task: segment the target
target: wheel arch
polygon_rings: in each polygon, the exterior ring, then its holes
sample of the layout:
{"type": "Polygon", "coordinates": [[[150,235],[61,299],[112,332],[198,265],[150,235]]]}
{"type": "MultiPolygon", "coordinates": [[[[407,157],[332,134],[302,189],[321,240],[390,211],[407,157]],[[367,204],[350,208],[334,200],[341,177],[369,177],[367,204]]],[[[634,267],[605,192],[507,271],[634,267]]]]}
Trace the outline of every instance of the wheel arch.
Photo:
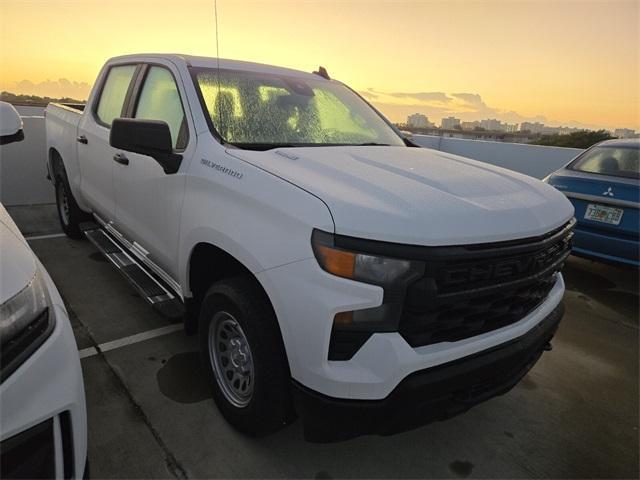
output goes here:
{"type": "Polygon", "coordinates": [[[50,147],[48,151],[48,167],[52,182],[56,183],[55,180],[59,175],[63,175],[65,171],[64,162],[62,156],[58,150],[54,147],[50,147]]]}
{"type": "Polygon", "coordinates": [[[185,319],[187,332],[194,334],[197,330],[198,317],[200,304],[209,287],[217,281],[242,275],[251,278],[268,303],[275,319],[277,331],[281,342],[287,365],[289,365],[288,357],[282,334],[282,327],[273,303],[263,284],[247,265],[226,250],[207,241],[200,241],[191,248],[186,267],[186,279],[187,283],[185,291],[190,292],[191,296],[185,298],[187,309],[187,314],[185,319]]]}

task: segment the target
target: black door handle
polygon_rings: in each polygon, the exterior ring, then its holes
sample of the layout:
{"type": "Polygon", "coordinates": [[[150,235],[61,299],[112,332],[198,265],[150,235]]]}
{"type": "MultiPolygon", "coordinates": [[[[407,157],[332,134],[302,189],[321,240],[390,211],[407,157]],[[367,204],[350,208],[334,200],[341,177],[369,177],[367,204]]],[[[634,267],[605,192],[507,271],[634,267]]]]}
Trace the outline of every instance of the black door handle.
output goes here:
{"type": "Polygon", "coordinates": [[[114,161],[123,165],[127,165],[129,164],[129,160],[124,154],[120,153],[116,153],[113,157],[113,159],[114,161]]]}
{"type": "Polygon", "coordinates": [[[76,138],[77,142],[81,143],[82,144],[87,144],[88,142],[88,141],[85,135],[81,135],[76,138]]]}

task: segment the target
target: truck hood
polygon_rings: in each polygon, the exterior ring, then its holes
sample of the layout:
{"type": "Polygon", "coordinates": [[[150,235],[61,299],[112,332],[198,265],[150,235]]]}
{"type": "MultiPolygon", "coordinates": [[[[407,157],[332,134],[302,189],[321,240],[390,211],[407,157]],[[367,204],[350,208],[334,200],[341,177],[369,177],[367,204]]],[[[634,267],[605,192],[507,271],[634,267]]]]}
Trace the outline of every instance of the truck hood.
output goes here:
{"type": "Polygon", "coordinates": [[[33,254],[17,227],[2,205],[0,205],[0,303],[1,305],[25,288],[34,277],[36,270],[36,262],[33,254]]]}
{"type": "Polygon", "coordinates": [[[351,236],[399,243],[434,246],[482,243],[538,236],[562,225],[573,216],[573,207],[560,192],[536,179],[488,164],[430,149],[374,146],[366,147],[336,147],[285,148],[267,151],[227,150],[231,154],[290,182],[318,197],[326,203],[334,219],[336,233],[351,236]]]}

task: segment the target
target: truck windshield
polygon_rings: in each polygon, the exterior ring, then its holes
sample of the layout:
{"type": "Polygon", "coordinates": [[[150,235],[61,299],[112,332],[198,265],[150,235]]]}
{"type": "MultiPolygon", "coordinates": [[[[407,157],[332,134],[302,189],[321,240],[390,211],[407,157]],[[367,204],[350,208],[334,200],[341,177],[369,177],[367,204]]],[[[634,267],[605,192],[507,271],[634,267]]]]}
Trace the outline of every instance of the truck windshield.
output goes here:
{"type": "Polygon", "coordinates": [[[200,69],[194,72],[194,77],[215,130],[225,142],[247,149],[264,150],[286,146],[376,145],[405,146],[404,141],[370,106],[353,92],[339,82],[291,76],[239,71],[210,69],[200,69]]]}

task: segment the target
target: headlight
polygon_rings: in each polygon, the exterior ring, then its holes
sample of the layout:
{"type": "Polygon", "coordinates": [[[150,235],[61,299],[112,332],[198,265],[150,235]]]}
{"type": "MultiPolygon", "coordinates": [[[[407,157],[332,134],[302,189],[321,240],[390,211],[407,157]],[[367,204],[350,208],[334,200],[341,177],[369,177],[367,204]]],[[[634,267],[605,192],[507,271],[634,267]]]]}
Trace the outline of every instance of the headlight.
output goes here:
{"type": "Polygon", "coordinates": [[[351,251],[335,247],[333,235],[321,231],[315,230],[312,236],[312,244],[315,256],[321,266],[324,270],[337,276],[380,286],[386,289],[392,290],[405,285],[407,281],[423,270],[423,263],[351,251]]]}
{"type": "Polygon", "coordinates": [[[335,245],[335,236],[315,229],[312,236],[312,245],[315,256],[320,266],[326,271],[336,276],[383,287],[384,291],[384,297],[382,306],[372,308],[338,313],[334,319],[334,328],[356,330],[361,330],[372,332],[396,331],[402,310],[402,306],[407,285],[414,280],[418,279],[424,272],[424,263],[419,261],[413,261],[348,250],[335,245]]]}
{"type": "Polygon", "coordinates": [[[48,291],[41,270],[37,268],[34,277],[25,288],[0,306],[0,364],[2,372],[2,380],[17,367],[16,363],[21,363],[31,353],[35,343],[39,345],[52,329],[51,323],[47,312],[51,305],[48,291]]]}

